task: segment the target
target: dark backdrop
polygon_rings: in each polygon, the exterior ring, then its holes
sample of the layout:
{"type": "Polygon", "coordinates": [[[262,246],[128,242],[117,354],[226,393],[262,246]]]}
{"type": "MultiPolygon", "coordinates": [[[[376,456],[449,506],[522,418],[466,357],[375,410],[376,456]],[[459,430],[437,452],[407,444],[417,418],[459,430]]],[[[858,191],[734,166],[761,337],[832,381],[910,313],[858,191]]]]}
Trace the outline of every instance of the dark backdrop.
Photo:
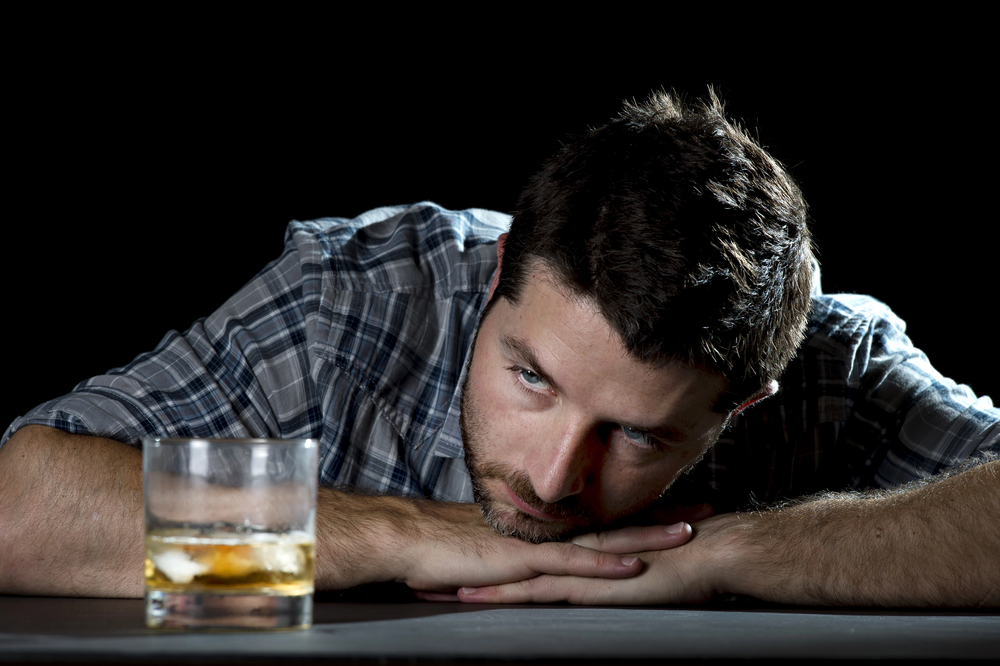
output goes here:
{"type": "Polygon", "coordinates": [[[4,98],[16,117],[5,129],[8,211],[4,232],[3,299],[7,336],[2,424],[89,376],[124,364],[155,345],[168,329],[181,329],[209,313],[279,253],[288,220],[355,215],[372,207],[430,199],[448,207],[512,208],[522,185],[567,132],[579,131],[614,114],[622,101],[665,85],[697,97],[714,83],[730,108],[798,178],[811,205],[826,290],[869,293],[889,303],[908,323],[911,336],[938,368],[982,393],[1000,397],[994,352],[996,214],[982,207],[993,193],[996,168],[982,156],[996,154],[997,142],[976,91],[995,78],[974,38],[949,48],[861,33],[814,45],[809,38],[760,63],[749,63],[749,45],[711,59],[694,57],[684,49],[627,41],[613,48],[593,41],[534,51],[541,30],[462,34],[366,31],[359,39],[351,26],[300,38],[264,24],[251,33],[182,27],[160,32],[79,32],[69,18],[53,30],[28,26],[31,44],[14,64],[4,98]]]}

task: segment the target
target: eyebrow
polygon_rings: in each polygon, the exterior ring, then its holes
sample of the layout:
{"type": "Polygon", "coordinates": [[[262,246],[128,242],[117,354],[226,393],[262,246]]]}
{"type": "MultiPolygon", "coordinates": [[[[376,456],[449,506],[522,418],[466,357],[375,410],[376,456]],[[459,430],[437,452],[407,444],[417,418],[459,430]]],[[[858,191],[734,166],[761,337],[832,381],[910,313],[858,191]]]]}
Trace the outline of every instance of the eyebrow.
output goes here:
{"type": "MultiPolygon", "coordinates": [[[[506,334],[500,334],[499,339],[499,344],[504,355],[519,363],[527,366],[554,389],[560,391],[559,386],[541,366],[533,349],[524,341],[506,334]]],[[[622,422],[618,425],[624,425],[647,433],[657,439],[670,443],[681,443],[688,439],[689,434],[683,430],[672,426],[666,425],[654,427],[646,427],[635,424],[622,422]]]]}

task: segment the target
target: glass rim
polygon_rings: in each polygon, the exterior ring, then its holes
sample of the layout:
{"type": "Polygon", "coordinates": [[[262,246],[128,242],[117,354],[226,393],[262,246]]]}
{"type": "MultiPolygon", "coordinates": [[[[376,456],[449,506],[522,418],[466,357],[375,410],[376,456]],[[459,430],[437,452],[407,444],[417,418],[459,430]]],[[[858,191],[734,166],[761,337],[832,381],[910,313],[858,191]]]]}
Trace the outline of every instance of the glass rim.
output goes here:
{"type": "Polygon", "coordinates": [[[315,447],[318,442],[315,438],[283,439],[259,438],[220,438],[198,437],[143,437],[141,441],[143,445],[148,443],[157,445],[161,444],[176,445],[189,444],[195,442],[201,442],[215,446],[260,445],[279,446],[296,446],[303,445],[307,448],[315,447]]]}

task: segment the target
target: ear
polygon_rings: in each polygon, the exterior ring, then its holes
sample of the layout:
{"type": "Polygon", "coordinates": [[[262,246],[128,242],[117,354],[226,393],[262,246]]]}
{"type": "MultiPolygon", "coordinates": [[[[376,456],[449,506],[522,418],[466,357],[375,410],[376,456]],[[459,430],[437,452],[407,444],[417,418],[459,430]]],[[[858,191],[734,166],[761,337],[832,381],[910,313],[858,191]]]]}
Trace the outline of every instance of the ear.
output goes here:
{"type": "Polygon", "coordinates": [[[743,403],[736,407],[729,417],[730,419],[734,417],[746,408],[755,403],[776,393],[779,386],[776,380],[771,380],[767,386],[743,403]]]}
{"type": "Polygon", "coordinates": [[[487,302],[491,300],[494,292],[498,285],[503,256],[504,247],[508,234],[504,233],[497,238],[497,268],[490,287],[487,299],[487,302]]]}

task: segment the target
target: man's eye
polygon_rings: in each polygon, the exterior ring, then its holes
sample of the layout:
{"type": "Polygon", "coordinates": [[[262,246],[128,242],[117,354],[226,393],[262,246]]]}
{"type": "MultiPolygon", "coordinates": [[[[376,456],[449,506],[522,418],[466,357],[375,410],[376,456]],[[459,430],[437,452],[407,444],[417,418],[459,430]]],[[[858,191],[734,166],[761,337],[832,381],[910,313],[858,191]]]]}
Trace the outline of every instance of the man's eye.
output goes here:
{"type": "Polygon", "coordinates": [[[548,382],[542,378],[539,374],[529,369],[515,365],[506,368],[517,378],[517,385],[523,390],[536,396],[541,393],[547,392],[550,388],[548,382]]]}
{"type": "Polygon", "coordinates": [[[648,433],[623,425],[622,424],[621,428],[624,435],[629,439],[637,443],[647,446],[651,445],[651,439],[648,433]]]}
{"type": "Polygon", "coordinates": [[[544,387],[546,384],[544,380],[537,374],[527,369],[521,369],[520,372],[521,378],[529,385],[537,387],[544,387]]]}

